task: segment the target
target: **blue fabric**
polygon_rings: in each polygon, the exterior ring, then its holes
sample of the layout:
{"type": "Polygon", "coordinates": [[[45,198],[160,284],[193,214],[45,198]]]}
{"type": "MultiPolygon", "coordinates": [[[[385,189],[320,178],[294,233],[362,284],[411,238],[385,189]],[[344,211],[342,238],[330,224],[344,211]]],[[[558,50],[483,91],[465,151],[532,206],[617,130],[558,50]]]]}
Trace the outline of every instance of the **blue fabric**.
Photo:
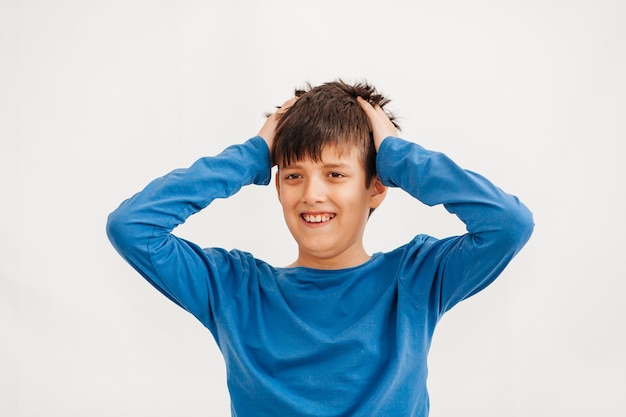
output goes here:
{"type": "Polygon", "coordinates": [[[187,169],[180,169],[154,181],[110,214],[106,232],[117,251],[158,290],[199,319],[212,333],[225,358],[233,417],[287,416],[427,416],[429,408],[427,389],[427,356],[435,327],[443,312],[492,283],[529,238],[533,228],[532,215],[524,205],[477,174],[462,169],[443,154],[427,150],[416,144],[392,137],[385,138],[377,156],[378,175],[386,186],[400,187],[427,205],[442,204],[466,224],[468,234],[440,240],[423,234],[392,252],[374,254],[366,264],[343,270],[318,270],[302,267],[278,269],[240,250],[206,249],[172,235],[172,229],[217,198],[226,198],[248,184],[267,184],[270,179],[269,153],[264,141],[258,136],[240,145],[231,146],[218,156],[202,158],[187,169]]]}

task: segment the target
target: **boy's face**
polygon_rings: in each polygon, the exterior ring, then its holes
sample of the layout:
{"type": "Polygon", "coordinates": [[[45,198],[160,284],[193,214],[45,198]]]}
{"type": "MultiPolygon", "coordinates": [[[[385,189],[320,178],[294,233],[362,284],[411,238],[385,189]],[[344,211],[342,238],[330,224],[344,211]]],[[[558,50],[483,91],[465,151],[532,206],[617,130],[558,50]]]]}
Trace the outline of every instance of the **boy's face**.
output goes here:
{"type": "Polygon", "coordinates": [[[377,208],[386,195],[386,188],[376,177],[367,188],[365,184],[365,171],[357,150],[338,153],[334,147],[327,147],[323,150],[321,160],[317,162],[310,159],[305,159],[279,168],[276,178],[276,187],[286,223],[298,245],[299,251],[298,260],[291,266],[304,266],[321,269],[339,269],[360,265],[369,259],[361,241],[371,208],[377,208]]]}

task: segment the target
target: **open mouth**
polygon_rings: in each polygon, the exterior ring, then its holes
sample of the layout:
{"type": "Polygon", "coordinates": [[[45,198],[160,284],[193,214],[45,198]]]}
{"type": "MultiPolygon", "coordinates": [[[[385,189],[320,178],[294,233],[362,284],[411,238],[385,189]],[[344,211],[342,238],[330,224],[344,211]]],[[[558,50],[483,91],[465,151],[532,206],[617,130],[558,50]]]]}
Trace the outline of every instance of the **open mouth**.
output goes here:
{"type": "Polygon", "coordinates": [[[335,217],[335,214],[306,214],[306,213],[301,215],[301,216],[305,222],[310,223],[325,223],[331,220],[335,217]]]}

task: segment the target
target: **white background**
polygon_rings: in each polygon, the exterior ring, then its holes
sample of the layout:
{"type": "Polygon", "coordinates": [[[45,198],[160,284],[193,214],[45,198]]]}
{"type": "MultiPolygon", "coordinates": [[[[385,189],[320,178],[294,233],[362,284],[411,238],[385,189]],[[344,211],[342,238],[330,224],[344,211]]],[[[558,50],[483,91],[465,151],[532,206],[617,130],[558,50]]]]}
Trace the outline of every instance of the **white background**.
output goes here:
{"type": "MultiPolygon", "coordinates": [[[[519,196],[535,214],[536,230],[528,245],[490,288],[453,309],[439,324],[430,356],[431,416],[623,416],[626,409],[625,194],[626,80],[626,2],[616,0],[410,1],[275,1],[1,0],[0,13],[0,416],[229,416],[223,361],[208,331],[190,315],[156,292],[115,253],[105,236],[106,216],[121,202],[156,177],[257,134],[265,113],[291,96],[293,88],[343,78],[349,81],[368,80],[393,99],[390,108],[399,114],[404,137],[450,155],[464,167],[482,173],[504,189],[519,196]]],[[[295,252],[272,187],[249,187],[193,217],[177,233],[202,245],[241,248],[279,266],[293,261],[295,252]]],[[[365,241],[369,252],[391,250],[421,231],[440,237],[463,232],[463,224],[440,207],[428,208],[393,189],[371,220],[365,241]]]]}

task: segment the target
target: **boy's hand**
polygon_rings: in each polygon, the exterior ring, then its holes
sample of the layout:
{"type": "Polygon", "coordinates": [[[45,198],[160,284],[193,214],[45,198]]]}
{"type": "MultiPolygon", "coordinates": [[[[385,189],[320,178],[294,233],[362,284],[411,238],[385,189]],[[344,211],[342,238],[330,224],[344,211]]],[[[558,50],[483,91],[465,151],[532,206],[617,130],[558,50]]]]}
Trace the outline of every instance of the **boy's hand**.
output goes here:
{"type": "Polygon", "coordinates": [[[284,112],[294,104],[298,97],[294,97],[281,104],[283,105],[268,117],[258,134],[258,136],[262,137],[265,141],[271,153],[274,138],[275,130],[279,119],[284,112]]]}
{"type": "Polygon", "coordinates": [[[389,136],[399,136],[396,128],[383,109],[377,105],[375,107],[361,97],[357,97],[357,100],[367,115],[373,132],[373,138],[376,151],[378,152],[380,145],[385,138],[389,136]]]}

